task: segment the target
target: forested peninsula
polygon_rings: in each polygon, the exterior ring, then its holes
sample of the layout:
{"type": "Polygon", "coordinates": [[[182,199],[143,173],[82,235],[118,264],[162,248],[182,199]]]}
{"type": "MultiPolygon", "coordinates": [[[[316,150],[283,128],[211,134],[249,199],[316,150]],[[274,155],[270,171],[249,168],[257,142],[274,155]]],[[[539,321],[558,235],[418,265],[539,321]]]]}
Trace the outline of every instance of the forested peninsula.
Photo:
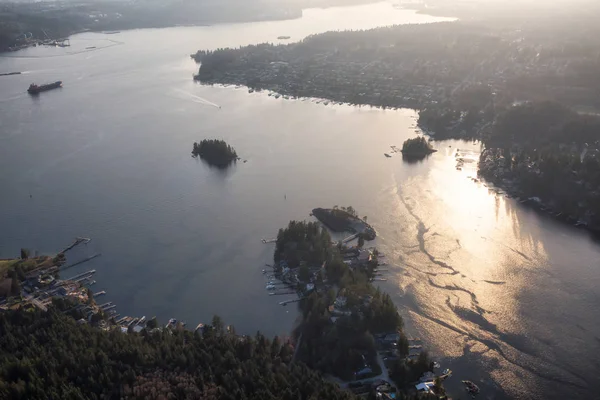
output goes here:
{"type": "Polygon", "coordinates": [[[560,104],[551,102],[519,104],[508,108],[500,113],[489,130],[483,138],[485,148],[480,157],[479,166],[479,175],[502,188],[520,201],[574,225],[585,227],[595,232],[600,232],[600,118],[596,115],[580,114],[560,104]]]}
{"type": "Polygon", "coordinates": [[[565,18],[557,18],[549,31],[547,20],[539,18],[515,18],[511,20],[462,21],[417,25],[403,25],[359,31],[329,32],[310,36],[297,43],[275,45],[267,43],[234,49],[228,48],[211,51],[201,50],[191,56],[201,65],[195,79],[206,84],[226,84],[245,85],[254,90],[270,90],[286,97],[314,97],[336,102],[385,108],[409,107],[420,111],[419,126],[437,139],[450,138],[480,138],[493,121],[500,110],[517,102],[551,99],[572,107],[600,108],[600,80],[595,72],[600,69],[597,55],[600,49],[591,32],[600,33],[600,28],[591,16],[581,15],[576,27],[565,18]]]}
{"type": "MultiPolygon", "coordinates": [[[[353,390],[358,393],[370,393],[370,380],[386,387],[385,391],[396,392],[398,396],[415,396],[414,385],[424,373],[433,373],[433,364],[425,350],[414,356],[409,354],[409,340],[403,330],[403,321],[389,295],[374,287],[371,282],[378,273],[378,250],[345,245],[340,242],[334,245],[328,231],[315,222],[291,221],[288,227],[279,231],[274,256],[274,275],[283,282],[296,287],[301,298],[299,304],[303,319],[295,331],[297,346],[297,360],[324,373],[352,383],[353,390]]],[[[420,396],[436,398],[445,394],[440,380],[436,380],[435,394],[421,392],[420,396]]]]}

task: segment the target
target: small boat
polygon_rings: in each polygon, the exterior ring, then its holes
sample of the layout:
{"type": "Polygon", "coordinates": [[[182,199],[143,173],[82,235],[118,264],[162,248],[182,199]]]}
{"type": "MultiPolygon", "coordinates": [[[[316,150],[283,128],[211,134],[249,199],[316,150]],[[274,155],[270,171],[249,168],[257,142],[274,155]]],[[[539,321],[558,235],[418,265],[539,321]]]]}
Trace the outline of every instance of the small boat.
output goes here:
{"type": "Polygon", "coordinates": [[[470,381],[463,380],[462,383],[465,384],[466,388],[467,391],[473,396],[476,394],[478,394],[480,390],[479,387],[472,382],[470,381]]]}
{"type": "Polygon", "coordinates": [[[29,86],[28,90],[27,90],[29,94],[37,94],[41,92],[50,90],[62,87],[62,81],[55,81],[57,82],[42,85],[32,84],[29,86]]]}
{"type": "Polygon", "coordinates": [[[96,49],[96,46],[91,46],[84,48],[87,50],[92,49],[96,49]]]}
{"type": "Polygon", "coordinates": [[[167,323],[166,328],[175,327],[176,327],[177,323],[177,320],[173,318],[172,318],[168,321],[168,325],[167,323]]]}
{"type": "Polygon", "coordinates": [[[384,153],[384,154],[387,158],[391,158],[392,156],[387,153],[384,153]]]}

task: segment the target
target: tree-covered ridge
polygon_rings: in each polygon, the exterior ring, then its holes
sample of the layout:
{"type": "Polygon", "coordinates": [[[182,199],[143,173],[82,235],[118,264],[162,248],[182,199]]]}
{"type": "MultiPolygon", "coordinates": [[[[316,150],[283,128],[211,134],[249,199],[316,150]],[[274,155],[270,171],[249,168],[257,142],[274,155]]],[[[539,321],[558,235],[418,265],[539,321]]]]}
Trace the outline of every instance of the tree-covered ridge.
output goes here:
{"type": "Polygon", "coordinates": [[[581,13],[579,7],[567,9],[550,24],[545,18],[517,17],[485,22],[463,21],[383,27],[374,29],[324,33],[310,36],[299,42],[282,45],[262,44],[245,46],[238,49],[218,49],[214,51],[199,51],[193,57],[201,64],[196,79],[209,84],[218,83],[246,85],[254,89],[267,89],[287,96],[316,97],[353,104],[362,104],[380,107],[409,107],[427,111],[419,125],[435,131],[438,136],[469,137],[478,136],[479,130],[492,120],[496,105],[504,106],[517,101],[550,98],[571,105],[598,107],[599,69],[597,35],[599,27],[592,16],[581,13]],[[577,13],[577,25],[565,17],[565,13],[577,13]]]}
{"type": "Polygon", "coordinates": [[[596,116],[578,114],[568,108],[556,103],[544,102],[540,103],[527,103],[512,107],[499,114],[489,134],[484,137],[486,148],[480,156],[479,175],[501,186],[514,195],[520,197],[569,222],[587,226],[595,230],[600,230],[600,118],[596,116]]]}
{"type": "Polygon", "coordinates": [[[420,137],[412,138],[408,139],[404,142],[401,150],[404,156],[412,156],[416,157],[421,156],[425,156],[434,152],[436,152],[436,150],[432,148],[430,144],[425,137],[421,136],[420,137]]]}
{"type": "Polygon", "coordinates": [[[352,394],[342,391],[335,385],[323,381],[319,375],[301,364],[289,365],[294,349],[276,338],[271,341],[259,333],[252,337],[228,334],[219,323],[206,328],[203,334],[182,330],[145,330],[138,334],[125,334],[117,330],[108,332],[85,325],[78,325],[74,320],[55,311],[39,312],[10,311],[0,314],[0,399],[91,399],[110,398],[133,399],[237,399],[315,399],[352,399],[352,394]]]}
{"type": "Polygon", "coordinates": [[[213,139],[203,139],[200,143],[194,142],[192,153],[194,157],[199,157],[207,162],[211,165],[222,168],[226,167],[232,163],[237,161],[238,157],[235,149],[223,140],[213,139]]]}

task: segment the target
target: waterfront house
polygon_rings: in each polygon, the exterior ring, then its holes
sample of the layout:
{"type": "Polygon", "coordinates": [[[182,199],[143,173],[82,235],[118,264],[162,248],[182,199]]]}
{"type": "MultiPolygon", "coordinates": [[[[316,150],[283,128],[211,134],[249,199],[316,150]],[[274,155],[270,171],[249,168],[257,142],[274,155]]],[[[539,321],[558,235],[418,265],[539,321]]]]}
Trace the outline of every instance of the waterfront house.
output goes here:
{"type": "Polygon", "coordinates": [[[422,382],[424,383],[420,383],[415,386],[418,392],[431,393],[433,393],[433,389],[434,385],[432,382],[422,382]]]}
{"type": "Polygon", "coordinates": [[[401,336],[397,333],[392,333],[386,335],[383,340],[388,343],[396,343],[399,341],[400,337],[401,336]]]}
{"type": "Polygon", "coordinates": [[[373,256],[373,253],[369,250],[359,250],[358,261],[359,263],[364,264],[365,264],[371,261],[373,256]]]}
{"type": "Polygon", "coordinates": [[[347,298],[343,296],[338,296],[335,301],[334,304],[336,308],[341,308],[345,307],[347,302],[347,298]]]}

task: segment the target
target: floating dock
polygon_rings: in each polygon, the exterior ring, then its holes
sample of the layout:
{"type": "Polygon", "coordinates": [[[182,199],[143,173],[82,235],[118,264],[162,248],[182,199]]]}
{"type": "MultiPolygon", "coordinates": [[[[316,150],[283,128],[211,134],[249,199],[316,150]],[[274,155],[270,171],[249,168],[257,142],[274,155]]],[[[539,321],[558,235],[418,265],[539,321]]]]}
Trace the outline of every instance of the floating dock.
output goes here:
{"type": "Polygon", "coordinates": [[[102,253],[98,253],[96,254],[95,254],[82,260],[64,267],[60,268],[61,271],[81,264],[92,260],[100,256],[101,254],[102,253]]]}
{"type": "Polygon", "coordinates": [[[84,243],[86,244],[92,240],[89,238],[77,237],[75,241],[69,246],[60,252],[59,254],[63,254],[68,251],[72,249],[78,245],[82,243],[84,243]]]}
{"type": "Polygon", "coordinates": [[[64,279],[68,281],[73,281],[79,278],[86,277],[95,273],[97,271],[95,270],[90,270],[74,276],[68,279],[64,279]]]}

